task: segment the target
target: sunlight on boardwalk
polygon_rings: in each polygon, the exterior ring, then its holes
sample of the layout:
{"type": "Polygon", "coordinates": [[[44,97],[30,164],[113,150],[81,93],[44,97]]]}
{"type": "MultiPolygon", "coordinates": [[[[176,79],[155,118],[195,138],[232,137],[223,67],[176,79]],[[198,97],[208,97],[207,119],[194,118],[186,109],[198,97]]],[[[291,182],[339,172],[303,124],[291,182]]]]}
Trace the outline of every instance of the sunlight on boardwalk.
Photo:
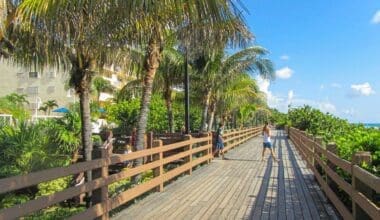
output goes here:
{"type": "Polygon", "coordinates": [[[202,168],[166,187],[164,192],[152,194],[136,204],[116,215],[113,219],[218,219],[337,219],[336,214],[315,182],[310,170],[307,169],[294,148],[280,131],[274,141],[276,153],[282,162],[276,163],[270,159],[265,162],[260,162],[262,146],[261,138],[255,138],[229,152],[226,156],[226,160],[215,159],[210,165],[202,168]]]}

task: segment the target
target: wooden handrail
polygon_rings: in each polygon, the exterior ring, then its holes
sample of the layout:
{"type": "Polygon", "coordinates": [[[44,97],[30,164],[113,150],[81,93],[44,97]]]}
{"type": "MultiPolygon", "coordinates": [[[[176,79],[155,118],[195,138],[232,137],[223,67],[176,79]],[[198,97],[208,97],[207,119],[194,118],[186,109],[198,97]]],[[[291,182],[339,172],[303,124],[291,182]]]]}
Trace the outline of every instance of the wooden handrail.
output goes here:
{"type": "MultiPolygon", "coordinates": [[[[158,187],[159,191],[162,191],[164,183],[186,172],[191,174],[192,169],[200,164],[207,163],[213,158],[212,141],[212,137],[211,133],[203,133],[200,138],[190,137],[186,140],[166,145],[162,145],[162,140],[156,143],[157,147],[150,148],[124,155],[122,154],[116,154],[102,158],[86,162],[82,162],[65,167],[53,168],[23,175],[0,179],[0,193],[5,193],[39,184],[40,183],[88,171],[88,170],[105,169],[107,174],[94,179],[81,185],[67,188],[59,192],[49,195],[40,197],[12,207],[0,210],[0,219],[11,219],[18,218],[82,194],[87,192],[107,189],[109,185],[116,182],[150,170],[154,170],[155,178],[127,190],[112,198],[108,198],[108,194],[96,204],[82,212],[71,217],[70,219],[92,219],[101,216],[107,220],[109,211],[153,189],[158,187]],[[151,156],[153,155],[153,161],[133,168],[129,168],[108,176],[108,166],[115,164],[151,156]],[[184,163],[178,167],[171,170],[165,173],[163,169],[164,165],[182,158],[185,158],[184,163]],[[162,154],[174,150],[181,150],[175,154],[164,158],[162,154]],[[200,157],[192,159],[196,154],[200,157]],[[200,152],[206,152],[201,155],[200,152]]],[[[225,133],[226,151],[259,134],[261,130],[261,126],[254,128],[249,128],[225,133]]]]}
{"type": "Polygon", "coordinates": [[[361,192],[363,187],[356,182],[360,181],[360,184],[365,184],[365,188],[369,188],[377,193],[380,193],[380,178],[372,174],[355,164],[341,158],[332,152],[331,152],[322,145],[316,142],[313,137],[308,137],[304,132],[294,128],[287,128],[288,134],[297,149],[302,155],[313,172],[318,182],[321,186],[326,195],[337,209],[344,219],[364,219],[368,218],[377,219],[380,215],[380,208],[366,194],[361,192]],[[331,187],[327,179],[331,179],[339,187],[347,193],[347,195],[351,196],[353,211],[351,212],[344,204],[336,193],[331,187]],[[336,168],[339,168],[351,175],[351,183],[347,181],[338,174],[336,172],[336,168]],[[320,174],[316,168],[316,164],[322,168],[324,177],[320,174]],[[358,210],[359,206],[365,213],[365,214],[358,210]]]}

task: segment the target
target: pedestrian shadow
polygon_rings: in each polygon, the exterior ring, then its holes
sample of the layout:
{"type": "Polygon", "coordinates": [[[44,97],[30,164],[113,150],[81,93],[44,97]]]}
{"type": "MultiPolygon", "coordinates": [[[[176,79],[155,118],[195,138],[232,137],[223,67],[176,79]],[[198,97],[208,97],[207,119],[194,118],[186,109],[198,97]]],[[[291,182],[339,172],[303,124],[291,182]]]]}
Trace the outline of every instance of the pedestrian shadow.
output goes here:
{"type": "Polygon", "coordinates": [[[273,177],[278,181],[276,185],[269,185],[274,163],[271,157],[267,162],[267,164],[257,196],[253,195],[248,196],[255,199],[249,214],[246,218],[251,219],[260,219],[264,218],[277,219],[294,219],[296,215],[292,209],[294,204],[300,205],[300,201],[299,197],[290,195],[290,191],[296,192],[297,178],[285,178],[285,169],[289,169],[289,167],[284,167],[284,160],[283,149],[288,152],[291,167],[296,173],[295,168],[300,172],[300,168],[295,160],[296,159],[291,149],[288,141],[283,132],[278,132],[273,144],[280,162],[276,163],[278,170],[277,176],[273,177]],[[275,190],[276,192],[274,196],[268,197],[268,190],[275,190]],[[287,192],[284,185],[287,185],[287,192]]]}
{"type": "Polygon", "coordinates": [[[261,159],[245,159],[235,158],[229,157],[225,157],[224,160],[229,161],[240,161],[255,162],[261,162],[261,159]]]}

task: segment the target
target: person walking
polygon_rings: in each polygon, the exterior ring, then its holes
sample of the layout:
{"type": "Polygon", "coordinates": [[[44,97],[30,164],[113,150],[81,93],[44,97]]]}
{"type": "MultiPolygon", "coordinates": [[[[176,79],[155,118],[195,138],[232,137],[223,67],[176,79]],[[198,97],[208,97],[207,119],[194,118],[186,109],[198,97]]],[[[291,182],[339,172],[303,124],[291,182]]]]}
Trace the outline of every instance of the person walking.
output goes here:
{"type": "Polygon", "coordinates": [[[280,161],[275,157],[274,151],[272,147],[271,136],[271,130],[270,130],[268,122],[266,122],[264,127],[263,130],[263,146],[262,157],[262,161],[265,161],[264,156],[266,149],[269,149],[271,153],[271,155],[276,162],[280,161]]]}
{"type": "Polygon", "coordinates": [[[222,159],[224,159],[224,151],[223,153],[224,143],[223,137],[224,129],[224,125],[223,123],[219,123],[219,127],[216,134],[216,149],[218,153],[218,156],[222,155],[222,159]]]}

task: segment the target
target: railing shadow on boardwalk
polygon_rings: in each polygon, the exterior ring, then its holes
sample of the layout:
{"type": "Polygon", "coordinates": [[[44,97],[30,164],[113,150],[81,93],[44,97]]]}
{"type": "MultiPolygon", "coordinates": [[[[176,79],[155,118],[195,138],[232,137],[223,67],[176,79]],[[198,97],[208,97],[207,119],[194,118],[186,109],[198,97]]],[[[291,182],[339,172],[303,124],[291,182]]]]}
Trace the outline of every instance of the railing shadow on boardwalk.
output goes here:
{"type": "MultiPolygon", "coordinates": [[[[279,160],[281,160],[278,163],[274,162],[271,157],[267,160],[266,169],[262,178],[262,182],[260,188],[248,217],[248,219],[260,219],[266,216],[270,216],[270,218],[279,219],[296,219],[294,218],[314,219],[319,216],[314,204],[305,204],[298,195],[297,197],[286,195],[285,188],[285,181],[289,187],[290,190],[299,194],[303,194],[302,190],[295,187],[304,184],[299,178],[309,178],[310,174],[302,174],[301,168],[297,162],[297,159],[286,136],[283,133],[275,138],[273,145],[279,160]],[[268,190],[273,190],[269,187],[277,187],[276,193],[275,197],[267,199],[268,190]],[[284,166],[283,148],[285,148],[288,153],[288,157],[289,163],[287,167],[284,166]],[[289,169],[293,169],[294,174],[294,178],[285,178],[285,169],[289,169]],[[274,166],[278,166],[278,171],[277,176],[271,177],[273,169],[274,166]],[[270,186],[270,179],[272,178],[277,179],[277,186],[270,186]],[[299,209],[297,209],[293,206],[299,207],[303,209],[307,208],[311,212],[299,209]],[[273,210],[268,207],[277,207],[273,210]],[[284,142],[285,146],[282,146],[284,142]],[[307,207],[312,206],[314,207],[307,207]]],[[[255,195],[249,195],[249,197],[255,197],[255,195]]]]}

